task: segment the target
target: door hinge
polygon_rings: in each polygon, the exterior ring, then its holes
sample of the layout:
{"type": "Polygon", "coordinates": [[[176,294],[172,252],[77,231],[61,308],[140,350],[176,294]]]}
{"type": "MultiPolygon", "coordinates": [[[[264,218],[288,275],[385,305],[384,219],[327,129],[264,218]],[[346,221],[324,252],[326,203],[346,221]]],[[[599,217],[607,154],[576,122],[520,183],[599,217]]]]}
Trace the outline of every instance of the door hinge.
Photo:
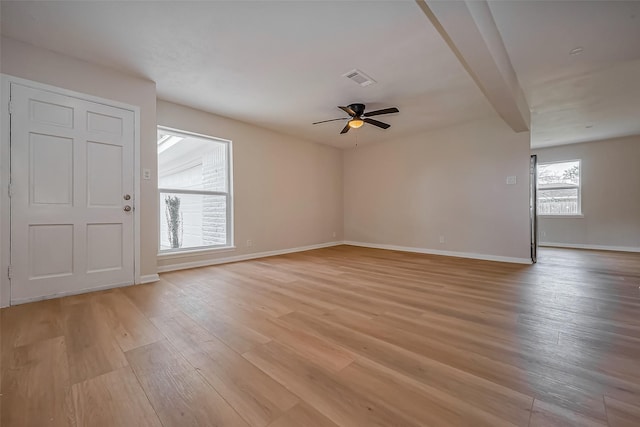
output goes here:
{"type": "Polygon", "coordinates": [[[13,114],[14,112],[14,105],[13,101],[9,101],[8,110],[9,110],[9,114],[13,114]]]}
{"type": "Polygon", "coordinates": [[[8,266],[7,275],[9,279],[12,279],[13,272],[12,270],[12,266],[8,266]]]}
{"type": "Polygon", "coordinates": [[[9,198],[13,197],[14,193],[13,184],[9,183],[11,184],[8,184],[8,194],[9,198]]]}

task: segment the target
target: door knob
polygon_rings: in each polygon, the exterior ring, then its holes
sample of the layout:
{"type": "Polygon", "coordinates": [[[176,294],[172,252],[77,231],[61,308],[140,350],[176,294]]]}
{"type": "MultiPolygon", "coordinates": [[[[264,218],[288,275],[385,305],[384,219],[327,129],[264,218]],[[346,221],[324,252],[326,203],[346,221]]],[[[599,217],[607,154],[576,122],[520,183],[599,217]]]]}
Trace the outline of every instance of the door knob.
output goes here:
{"type": "Polygon", "coordinates": [[[124,206],[124,211],[127,212],[131,211],[132,207],[131,209],[131,206],[127,205],[124,206]]]}
{"type": "Polygon", "coordinates": [[[130,200],[131,198],[132,197],[128,194],[125,194],[123,198],[125,199],[123,200],[130,200]]]}

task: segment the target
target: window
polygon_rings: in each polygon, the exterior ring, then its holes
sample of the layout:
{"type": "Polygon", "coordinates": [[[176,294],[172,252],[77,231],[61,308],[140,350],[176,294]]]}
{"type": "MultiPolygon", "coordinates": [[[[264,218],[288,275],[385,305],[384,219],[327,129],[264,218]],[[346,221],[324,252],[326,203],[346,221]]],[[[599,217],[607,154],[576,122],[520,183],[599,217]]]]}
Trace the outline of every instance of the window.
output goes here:
{"type": "Polygon", "coordinates": [[[542,215],[560,216],[567,215],[581,215],[581,165],[580,160],[567,161],[550,163],[542,163],[538,165],[537,175],[537,214],[542,215]]]}
{"type": "Polygon", "coordinates": [[[159,249],[160,253],[223,247],[232,246],[231,236],[232,224],[231,210],[230,141],[159,127],[157,138],[160,230],[159,249]]]}

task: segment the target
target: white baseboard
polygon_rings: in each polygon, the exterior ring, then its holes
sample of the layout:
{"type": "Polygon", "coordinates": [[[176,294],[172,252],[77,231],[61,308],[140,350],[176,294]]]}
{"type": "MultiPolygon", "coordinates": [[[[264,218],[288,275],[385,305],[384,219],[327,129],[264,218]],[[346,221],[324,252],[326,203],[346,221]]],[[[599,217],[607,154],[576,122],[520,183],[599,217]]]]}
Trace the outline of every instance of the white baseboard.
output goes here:
{"type": "Polygon", "coordinates": [[[640,252],[640,247],[634,247],[618,246],[579,244],[564,243],[544,242],[540,242],[538,246],[545,247],[572,248],[575,249],[601,250],[606,251],[631,252],[640,252]]]}
{"type": "Polygon", "coordinates": [[[70,291],[67,291],[45,296],[33,297],[14,299],[11,302],[11,306],[16,305],[39,301],[40,301],[70,296],[99,291],[129,286],[134,284],[131,282],[124,282],[122,283],[112,284],[101,286],[70,291]]]}
{"type": "Polygon", "coordinates": [[[454,257],[475,259],[511,263],[528,264],[532,264],[531,259],[527,258],[508,257],[493,255],[452,251],[446,251],[423,248],[409,247],[381,244],[348,241],[344,241],[344,245],[349,245],[363,247],[399,251],[425,254],[449,256],[454,257]]]}
{"type": "Polygon", "coordinates": [[[348,245],[380,249],[438,255],[494,261],[511,263],[528,264],[532,263],[529,258],[521,258],[472,253],[436,250],[430,249],[388,245],[349,241],[336,241],[321,244],[298,247],[280,250],[268,251],[242,255],[197,261],[171,264],[165,265],[158,267],[158,272],[160,273],[215,265],[286,254],[330,247],[344,244],[348,245]]]}
{"type": "Polygon", "coordinates": [[[142,275],[140,278],[139,284],[143,284],[155,282],[160,280],[159,275],[157,274],[151,274],[149,275],[142,275]]]}
{"type": "Polygon", "coordinates": [[[271,251],[261,252],[220,258],[197,261],[172,264],[160,266],[157,268],[159,273],[215,265],[234,262],[286,254],[330,247],[343,244],[343,241],[336,241],[319,244],[271,251]]]}

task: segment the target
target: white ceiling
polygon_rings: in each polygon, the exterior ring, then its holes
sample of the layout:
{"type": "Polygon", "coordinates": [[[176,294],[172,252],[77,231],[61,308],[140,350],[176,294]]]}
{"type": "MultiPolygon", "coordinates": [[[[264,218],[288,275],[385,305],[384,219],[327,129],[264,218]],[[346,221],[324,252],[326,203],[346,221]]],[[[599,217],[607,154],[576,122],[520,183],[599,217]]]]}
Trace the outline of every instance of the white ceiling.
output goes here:
{"type": "Polygon", "coordinates": [[[490,1],[490,7],[531,110],[532,147],[555,145],[640,134],[640,1],[490,1]],[[569,55],[570,50],[582,47],[584,51],[578,55],[569,55]]]}
{"type": "MultiPolygon", "coordinates": [[[[157,83],[158,97],[310,140],[342,147],[383,140],[496,114],[491,106],[414,1],[312,1],[88,2],[66,1],[56,2],[2,1],[2,35],[151,79],[157,83]],[[385,131],[368,125],[340,136],[342,121],[312,126],[312,122],[344,116],[335,106],[353,102],[364,102],[369,110],[397,105],[401,113],[378,117],[393,126],[385,131]],[[378,84],[362,88],[341,75],[357,67],[375,79],[378,84]]],[[[491,10],[532,111],[532,142],[535,146],[552,145],[640,133],[640,78],[640,2],[581,1],[491,1],[491,10]],[[584,48],[582,55],[570,56],[569,50],[579,46],[584,48]]]]}
{"type": "Polygon", "coordinates": [[[5,36],[149,78],[157,83],[158,97],[314,141],[345,147],[358,143],[375,142],[405,134],[445,126],[494,114],[489,104],[424,15],[413,1],[377,2],[352,1],[246,2],[48,2],[2,1],[2,31],[5,36]],[[392,125],[387,131],[368,125],[344,135],[338,135],[345,123],[335,122],[312,126],[312,122],[345,116],[336,106],[364,102],[369,110],[393,106],[400,108],[400,114],[376,117],[392,125]],[[354,68],[361,69],[379,83],[364,88],[341,76],[354,68]]]}

